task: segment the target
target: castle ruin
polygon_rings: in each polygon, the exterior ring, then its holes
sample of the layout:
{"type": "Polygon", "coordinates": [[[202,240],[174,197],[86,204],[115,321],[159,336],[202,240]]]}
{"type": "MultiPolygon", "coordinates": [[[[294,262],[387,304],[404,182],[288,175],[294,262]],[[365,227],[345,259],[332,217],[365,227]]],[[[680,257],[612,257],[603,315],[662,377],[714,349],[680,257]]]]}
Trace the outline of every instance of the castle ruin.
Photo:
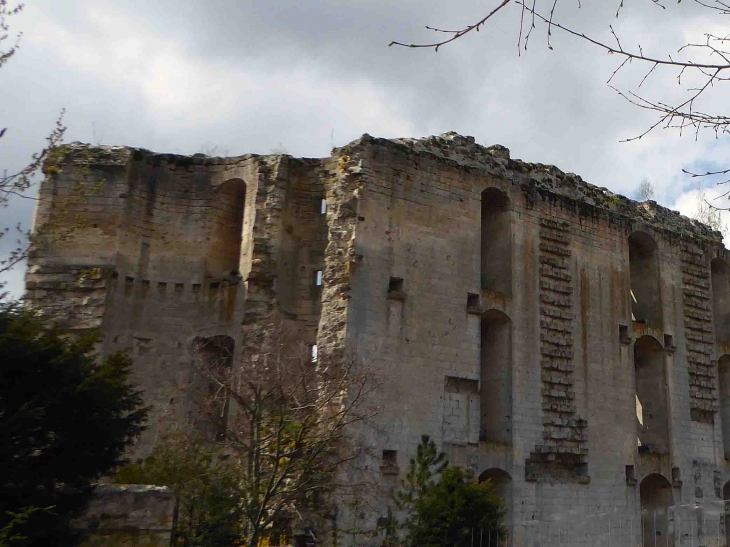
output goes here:
{"type": "MultiPolygon", "coordinates": [[[[396,487],[422,434],[429,434],[455,463],[469,469],[476,480],[492,479],[506,504],[510,546],[596,545],[587,534],[597,526],[613,540],[605,545],[689,545],[689,538],[704,538],[704,545],[727,545],[723,501],[730,499],[730,307],[730,257],[718,232],[649,201],[638,203],[550,166],[514,160],[503,146],[480,147],[472,138],[451,133],[422,139],[380,139],[366,135],[322,159],[297,159],[284,155],[219,158],[157,154],[135,148],[68,145],[46,171],[35,221],[42,238],[28,263],[27,298],[35,306],[74,329],[99,328],[103,334],[102,354],[129,347],[135,362],[135,377],[153,410],[152,423],[191,412],[190,403],[179,399],[178,384],[190,373],[196,338],[224,338],[236,356],[275,319],[295,327],[311,350],[322,357],[351,348],[377,348],[377,361],[390,376],[377,393],[381,409],[367,441],[383,461],[371,463],[383,486],[396,487]],[[43,246],[42,226],[62,226],[80,220],[69,236],[43,246]],[[78,183],[97,186],[84,200],[73,200],[78,183]],[[689,520],[664,510],[669,507],[693,507],[689,520]],[[656,509],[653,524],[641,517],[656,509]]],[[[136,449],[148,454],[160,432],[151,427],[136,449]]],[[[387,501],[362,519],[374,522],[385,516],[387,501]]]]}

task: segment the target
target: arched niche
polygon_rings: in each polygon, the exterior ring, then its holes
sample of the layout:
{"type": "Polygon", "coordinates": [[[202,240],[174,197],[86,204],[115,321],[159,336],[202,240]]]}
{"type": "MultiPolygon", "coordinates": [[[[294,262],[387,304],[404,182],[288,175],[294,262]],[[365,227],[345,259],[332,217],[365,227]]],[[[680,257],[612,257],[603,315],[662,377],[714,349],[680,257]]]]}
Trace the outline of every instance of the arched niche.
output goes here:
{"type": "Polygon", "coordinates": [[[230,406],[230,394],[225,386],[230,383],[235,349],[235,341],[230,337],[223,334],[209,337],[195,337],[193,344],[193,351],[199,384],[195,396],[200,416],[199,427],[203,433],[220,440],[225,438],[228,422],[230,406]]]}
{"type": "Polygon", "coordinates": [[[488,188],[481,193],[481,285],[483,289],[491,290],[507,295],[511,295],[512,277],[512,262],[511,211],[510,199],[506,193],[496,188],[488,188]]]}
{"type": "Polygon", "coordinates": [[[720,258],[716,258],[711,261],[711,272],[713,303],[713,314],[715,335],[718,342],[730,343],[730,267],[726,261],[720,258]]]}
{"type": "Polygon", "coordinates": [[[628,238],[629,248],[631,305],[632,317],[634,321],[660,326],[662,325],[662,307],[660,285],[659,252],[656,242],[646,232],[635,232],[628,238]]]}
{"type": "Polygon", "coordinates": [[[496,443],[507,444],[511,442],[512,404],[512,357],[511,322],[508,316],[497,310],[489,310],[481,316],[481,363],[480,410],[481,414],[480,425],[480,440],[496,443]]]}
{"type": "Polygon", "coordinates": [[[220,185],[211,200],[208,212],[209,224],[209,240],[207,244],[207,263],[208,275],[215,278],[239,272],[242,236],[243,221],[246,199],[246,185],[242,179],[230,179],[220,185]]]}
{"type": "Polygon", "coordinates": [[[659,474],[650,474],[644,478],[640,484],[640,495],[643,541],[642,545],[662,547],[670,547],[674,545],[674,541],[669,532],[668,519],[668,510],[673,505],[673,500],[671,483],[663,476],[659,474]]]}
{"type": "MultiPolygon", "coordinates": [[[[489,480],[494,488],[496,493],[502,504],[505,512],[504,521],[505,528],[507,529],[507,537],[512,536],[513,492],[512,477],[505,471],[498,468],[491,468],[484,471],[479,475],[478,480],[479,484],[489,480]]],[[[506,544],[506,538],[497,537],[496,533],[490,531],[491,538],[483,538],[482,545],[492,545],[496,546],[506,544]],[[490,544],[487,540],[491,540],[490,544]]]]}
{"type": "Polygon", "coordinates": [[[664,349],[655,338],[645,335],[636,340],[634,347],[635,385],[635,397],[639,453],[665,454],[669,452],[668,430],[669,418],[668,413],[664,349]]]}
{"type": "Polygon", "coordinates": [[[725,459],[730,459],[730,355],[724,354],[718,361],[719,395],[720,411],[722,428],[724,455],[725,459]]]}

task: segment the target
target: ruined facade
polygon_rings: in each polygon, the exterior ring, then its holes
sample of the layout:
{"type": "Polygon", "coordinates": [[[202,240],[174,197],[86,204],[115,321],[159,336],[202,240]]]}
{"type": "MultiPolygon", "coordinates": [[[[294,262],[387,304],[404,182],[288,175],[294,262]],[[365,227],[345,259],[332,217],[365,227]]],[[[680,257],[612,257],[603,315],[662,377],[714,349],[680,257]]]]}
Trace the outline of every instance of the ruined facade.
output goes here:
{"type": "MultiPolygon", "coordinates": [[[[612,547],[659,540],[658,545],[690,544],[678,518],[666,507],[719,504],[730,497],[730,257],[717,232],[649,201],[640,204],[549,166],[512,160],[504,147],[479,147],[472,138],[450,134],[422,139],[385,140],[366,135],[325,159],[296,159],[283,155],[217,158],[162,155],[131,148],[69,145],[47,169],[35,226],[55,228],[78,222],[68,237],[39,244],[29,264],[26,293],[31,303],[75,329],[101,328],[104,352],[131,347],[138,380],[154,410],[152,424],[194,413],[193,404],[179,397],[178,385],[190,376],[195,339],[226,340],[235,358],[266,334],[266,325],[275,320],[295,325],[316,355],[334,355],[348,347],[374,363],[387,380],[377,394],[381,411],[365,433],[367,445],[382,458],[367,462],[385,493],[403,475],[422,433],[430,435],[448,453],[450,462],[469,468],[476,480],[492,479],[506,503],[510,545],[592,545],[587,527],[607,525],[612,547]],[[93,189],[74,201],[78,185],[93,189]],[[641,513],[654,515],[650,528],[641,513]]],[[[693,531],[709,545],[725,545],[725,519],[717,515],[710,531],[707,514],[692,510],[693,531]]],[[[365,528],[386,515],[387,494],[371,507],[351,513],[365,528]]],[[[158,429],[151,428],[137,448],[142,455],[154,444],[158,429]]]]}

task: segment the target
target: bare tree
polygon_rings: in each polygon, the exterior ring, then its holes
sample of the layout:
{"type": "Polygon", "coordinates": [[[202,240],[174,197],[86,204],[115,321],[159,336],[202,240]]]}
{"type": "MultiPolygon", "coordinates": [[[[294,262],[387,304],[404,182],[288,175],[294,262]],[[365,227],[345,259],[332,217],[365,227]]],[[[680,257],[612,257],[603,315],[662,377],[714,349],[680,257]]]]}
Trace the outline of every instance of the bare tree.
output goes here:
{"type": "Polygon", "coordinates": [[[723,222],[721,209],[711,204],[707,197],[707,192],[704,190],[700,190],[697,195],[696,211],[693,217],[706,225],[719,232],[725,237],[728,235],[729,229],[727,223],[723,222]]]}
{"type": "MultiPolygon", "coordinates": [[[[57,120],[54,128],[46,138],[46,147],[41,151],[32,155],[29,163],[20,170],[11,172],[4,170],[0,176],[0,208],[9,208],[11,199],[35,199],[27,194],[35,176],[54,149],[61,144],[66,129],[63,123],[63,111],[57,120]]],[[[5,273],[26,258],[30,242],[30,233],[19,224],[15,226],[0,226],[0,240],[14,235],[17,239],[6,256],[0,256],[0,274],[5,273]]],[[[7,41],[12,39],[9,33],[10,26],[9,22],[11,18],[22,11],[24,4],[9,4],[7,0],[0,0],[0,68],[4,66],[17,52],[20,42],[21,34],[16,35],[11,45],[7,46],[7,41]]],[[[7,138],[8,128],[0,128],[0,139],[7,138]]],[[[4,297],[3,289],[5,284],[0,281],[0,299],[4,297]]]]}
{"type": "Polygon", "coordinates": [[[242,502],[249,547],[257,546],[261,538],[276,533],[277,528],[297,517],[314,514],[324,509],[325,499],[343,486],[339,479],[344,466],[360,457],[362,449],[353,442],[355,424],[369,420],[377,411],[368,398],[379,385],[377,377],[354,358],[332,359],[319,358],[313,350],[282,334],[273,337],[273,342],[260,352],[245,351],[239,363],[233,363],[232,346],[220,337],[197,340],[198,370],[210,384],[208,412],[221,434],[220,438],[230,452],[239,459],[242,472],[243,496],[242,502]]]}
{"type": "Polygon", "coordinates": [[[638,197],[643,201],[649,200],[653,198],[655,194],[655,190],[653,184],[645,177],[641,182],[638,189],[638,197]]]}
{"type": "Polygon", "coordinates": [[[209,142],[207,142],[200,146],[199,153],[209,157],[226,157],[230,155],[229,149],[225,147],[219,145],[215,145],[209,142]]]}
{"type": "MultiPolygon", "coordinates": [[[[544,25],[547,46],[553,50],[551,38],[554,32],[560,32],[590,44],[598,50],[618,58],[617,68],[608,76],[607,84],[632,105],[656,113],[656,119],[640,134],[626,138],[625,142],[640,139],[657,128],[674,128],[681,133],[690,130],[696,137],[700,130],[709,130],[717,135],[730,133],[730,116],[712,110],[711,92],[723,94],[723,85],[730,80],[730,31],[705,33],[701,41],[681,44],[676,53],[657,56],[646,53],[641,45],[629,47],[623,44],[638,43],[637,37],[622,39],[612,25],[608,24],[605,38],[589,35],[579,28],[574,28],[558,21],[558,8],[576,9],[581,7],[581,1],[568,3],[557,0],[495,0],[493,9],[485,9],[486,14],[482,18],[455,30],[427,26],[439,36],[438,40],[426,43],[409,43],[393,41],[390,45],[420,48],[438,49],[491,24],[499,12],[506,12],[510,4],[517,7],[515,14],[519,18],[518,51],[527,48],[531,35],[538,25],[544,25]],[[642,85],[649,78],[668,77],[687,87],[682,98],[672,103],[645,95],[641,90],[642,85]],[[614,77],[628,65],[644,65],[646,70],[635,89],[621,89],[613,85],[614,77]]],[[[650,0],[658,10],[685,9],[693,5],[704,13],[717,17],[718,28],[726,27],[726,20],[730,13],[730,3],[726,0],[697,0],[681,3],[681,0],[664,4],[659,0],[650,0]]],[[[698,177],[730,175],[729,168],[694,173],[686,171],[689,175],[698,177]]],[[[617,18],[629,1],[617,0],[617,18]]]]}

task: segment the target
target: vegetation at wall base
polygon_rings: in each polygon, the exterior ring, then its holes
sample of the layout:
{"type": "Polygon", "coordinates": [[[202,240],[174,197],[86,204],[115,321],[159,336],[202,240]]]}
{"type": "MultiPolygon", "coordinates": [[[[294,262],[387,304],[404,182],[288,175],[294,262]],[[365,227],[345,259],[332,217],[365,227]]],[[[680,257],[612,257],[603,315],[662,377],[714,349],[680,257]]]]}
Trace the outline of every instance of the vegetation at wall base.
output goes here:
{"type": "Polygon", "coordinates": [[[157,445],[150,456],[141,462],[129,464],[119,469],[114,482],[125,484],[150,484],[169,487],[176,497],[176,518],[173,544],[188,547],[221,547],[241,545],[242,529],[242,519],[240,474],[235,461],[222,455],[220,444],[193,439],[182,433],[176,432],[168,436],[157,445]]]}
{"type": "Polygon", "coordinates": [[[474,544],[474,534],[498,537],[504,537],[505,531],[503,524],[504,510],[493,486],[489,480],[477,484],[470,481],[465,471],[459,467],[448,467],[445,453],[439,452],[433,440],[427,435],[423,435],[417,449],[415,458],[411,458],[408,473],[395,497],[396,508],[407,515],[404,525],[405,536],[402,541],[397,540],[398,525],[389,509],[386,545],[395,546],[402,544],[408,547],[440,547],[446,545],[453,547],[468,547],[474,544]]]}

